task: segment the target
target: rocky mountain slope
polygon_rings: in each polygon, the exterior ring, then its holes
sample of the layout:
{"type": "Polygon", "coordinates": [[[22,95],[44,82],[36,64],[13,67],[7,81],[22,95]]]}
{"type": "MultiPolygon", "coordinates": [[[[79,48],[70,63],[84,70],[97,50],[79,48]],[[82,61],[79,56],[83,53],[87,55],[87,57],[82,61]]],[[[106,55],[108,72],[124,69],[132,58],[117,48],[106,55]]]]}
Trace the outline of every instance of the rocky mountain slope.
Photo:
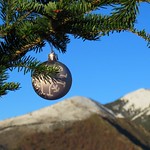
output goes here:
{"type": "Polygon", "coordinates": [[[14,118],[8,119],[0,122],[0,150],[51,150],[115,150],[150,150],[150,134],[145,130],[141,127],[124,118],[117,118],[115,114],[107,108],[100,104],[90,99],[82,97],[74,97],[63,101],[56,104],[28,114],[14,118]]]}
{"type": "Polygon", "coordinates": [[[109,108],[111,110],[115,113],[117,117],[122,117],[127,118],[134,122],[138,124],[140,124],[149,131],[150,131],[150,89],[140,89],[138,90],[137,90],[127,94],[126,95],[111,103],[105,105],[105,107],[109,108]]]}

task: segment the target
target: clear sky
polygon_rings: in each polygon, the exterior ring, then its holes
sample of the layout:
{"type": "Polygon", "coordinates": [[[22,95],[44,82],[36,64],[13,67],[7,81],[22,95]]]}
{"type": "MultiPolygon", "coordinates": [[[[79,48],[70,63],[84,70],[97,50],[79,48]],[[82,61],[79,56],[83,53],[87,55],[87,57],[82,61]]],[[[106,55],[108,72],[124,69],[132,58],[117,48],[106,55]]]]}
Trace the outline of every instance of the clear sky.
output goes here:
{"type": "MultiPolygon", "coordinates": [[[[71,37],[71,42],[68,46],[66,54],[59,53],[56,49],[55,51],[58,55],[60,61],[66,65],[70,70],[72,74],[73,81],[72,86],[70,90],[67,95],[62,98],[58,100],[53,101],[49,101],[41,98],[35,93],[32,87],[31,81],[31,77],[30,73],[23,75],[23,72],[18,73],[17,71],[10,72],[10,81],[21,82],[21,89],[14,92],[10,92],[5,96],[0,99],[0,120],[17,116],[25,114],[53,104],[68,98],[75,96],[83,96],[91,98],[103,104],[114,101],[115,100],[130,92],[131,92],[140,88],[150,88],[150,48],[147,47],[147,43],[141,38],[131,33],[127,32],[122,33],[116,33],[109,36],[103,37],[98,41],[84,41],[84,42],[80,39],[75,39],[71,37]]],[[[145,28],[150,34],[150,21],[148,12],[150,11],[150,4],[147,3],[140,6],[140,13],[137,21],[137,25],[140,29],[145,28]]],[[[43,52],[38,54],[32,53],[37,58],[42,61],[47,61],[47,57],[50,51],[49,45],[47,45],[43,48],[43,52]]]]}

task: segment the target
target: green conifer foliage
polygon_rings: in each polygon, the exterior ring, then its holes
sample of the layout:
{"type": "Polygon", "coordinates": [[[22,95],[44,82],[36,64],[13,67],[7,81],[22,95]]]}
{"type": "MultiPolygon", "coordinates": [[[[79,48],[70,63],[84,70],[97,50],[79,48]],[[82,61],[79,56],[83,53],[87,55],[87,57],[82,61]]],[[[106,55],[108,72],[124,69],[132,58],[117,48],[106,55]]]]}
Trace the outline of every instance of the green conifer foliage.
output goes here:
{"type": "Polygon", "coordinates": [[[81,38],[84,40],[96,40],[111,33],[117,32],[128,31],[134,33],[148,41],[148,46],[150,39],[149,34],[146,33],[145,30],[140,31],[135,28],[136,17],[139,12],[139,7],[141,2],[149,2],[149,0],[0,0],[0,16],[1,20],[0,29],[0,96],[4,95],[10,90],[15,90],[19,88],[19,83],[7,82],[8,77],[7,71],[16,68],[20,71],[22,70],[26,73],[35,69],[40,71],[44,69],[47,76],[47,73],[51,77],[59,71],[55,68],[51,68],[47,69],[39,65],[40,62],[35,58],[27,55],[26,54],[31,51],[35,51],[36,53],[41,52],[42,48],[47,42],[54,46],[58,50],[63,53],[67,51],[67,44],[70,42],[69,35],[72,35],[76,38],[81,38]],[[102,15],[98,9],[102,9],[107,6],[111,6],[113,8],[111,13],[107,15],[102,15]]]}

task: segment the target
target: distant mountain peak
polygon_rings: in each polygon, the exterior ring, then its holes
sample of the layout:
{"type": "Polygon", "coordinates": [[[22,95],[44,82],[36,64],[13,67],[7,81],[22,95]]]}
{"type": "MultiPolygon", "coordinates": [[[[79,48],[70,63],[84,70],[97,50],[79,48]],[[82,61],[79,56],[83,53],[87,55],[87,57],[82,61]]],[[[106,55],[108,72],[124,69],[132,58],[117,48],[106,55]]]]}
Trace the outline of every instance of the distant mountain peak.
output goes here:
{"type": "Polygon", "coordinates": [[[129,93],[115,101],[111,103],[105,105],[105,107],[106,107],[111,110],[116,114],[116,117],[121,118],[126,118],[130,119],[130,120],[142,125],[145,128],[149,131],[150,131],[150,89],[146,89],[142,88],[135,91],[129,93]]]}
{"type": "Polygon", "coordinates": [[[0,133],[3,129],[7,129],[10,128],[14,126],[24,126],[28,124],[32,125],[43,124],[46,122],[47,124],[47,122],[53,125],[56,122],[64,122],[71,121],[82,120],[87,118],[91,115],[93,114],[97,114],[103,117],[108,117],[112,119],[113,118],[114,120],[115,116],[114,113],[107,108],[97,102],[85,97],[77,96],[75,97],[69,98],[55,104],[41,109],[21,116],[8,119],[0,122],[0,133]]]}
{"type": "Polygon", "coordinates": [[[124,109],[128,109],[130,107],[135,107],[137,109],[144,109],[150,106],[150,89],[146,89],[143,88],[139,89],[130,93],[129,93],[121,98],[119,99],[125,102],[126,104],[124,107],[124,109]]]}

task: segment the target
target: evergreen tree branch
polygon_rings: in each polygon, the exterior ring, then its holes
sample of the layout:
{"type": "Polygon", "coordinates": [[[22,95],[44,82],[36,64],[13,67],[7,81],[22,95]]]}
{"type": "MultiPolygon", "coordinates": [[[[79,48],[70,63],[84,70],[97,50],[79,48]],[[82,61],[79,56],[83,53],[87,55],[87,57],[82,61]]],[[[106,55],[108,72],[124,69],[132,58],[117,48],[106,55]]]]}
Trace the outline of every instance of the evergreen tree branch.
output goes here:
{"type": "Polygon", "coordinates": [[[148,44],[147,44],[150,49],[150,34],[146,33],[145,29],[139,31],[138,29],[134,28],[133,29],[129,29],[129,31],[139,36],[145,40],[146,41],[148,41],[148,44]]]}
{"type": "Polygon", "coordinates": [[[150,2],[150,0],[85,0],[76,0],[78,1],[70,0],[17,0],[0,0],[0,16],[3,22],[0,26],[0,63],[2,70],[0,76],[0,95],[6,94],[8,90],[14,90],[18,88],[18,84],[12,83],[8,83],[4,82],[9,78],[6,73],[7,69],[12,69],[17,67],[19,71],[24,70],[24,74],[30,71],[35,74],[40,74],[44,71],[46,76],[51,77],[56,74],[58,70],[52,67],[48,68],[40,66],[38,61],[31,57],[27,57],[27,52],[32,51],[41,52],[42,48],[45,44],[45,40],[52,44],[55,48],[61,52],[66,52],[67,45],[70,41],[69,34],[74,35],[75,38],[81,38],[84,40],[96,40],[102,37],[111,33],[125,31],[129,31],[143,38],[147,41],[149,47],[150,40],[150,36],[143,30],[139,30],[134,27],[139,9],[139,3],[144,2],[150,2]],[[96,10],[101,9],[106,6],[110,6],[113,8],[111,13],[108,15],[96,14],[92,12],[96,10]]]}
{"type": "Polygon", "coordinates": [[[39,74],[41,74],[45,77],[50,77],[48,78],[52,77],[57,76],[55,75],[59,72],[59,68],[57,66],[51,67],[52,66],[41,65],[41,62],[37,60],[34,57],[28,56],[29,57],[25,56],[20,59],[16,61],[11,63],[9,68],[12,72],[12,70],[17,68],[19,73],[21,71],[23,70],[24,74],[29,73],[27,72],[31,72],[32,75],[34,71],[35,73],[36,71],[37,78],[39,74]]]}
{"type": "Polygon", "coordinates": [[[10,91],[14,91],[19,89],[20,87],[19,88],[20,84],[19,83],[9,82],[5,82],[8,78],[8,73],[6,73],[7,69],[5,67],[0,65],[0,97],[7,94],[9,90],[10,91]]]}
{"type": "Polygon", "coordinates": [[[39,38],[36,39],[36,40],[28,44],[23,46],[19,49],[16,50],[15,54],[13,54],[12,59],[12,61],[16,60],[16,58],[19,58],[17,57],[29,51],[29,49],[31,49],[37,45],[42,43],[42,40],[39,38]]]}

